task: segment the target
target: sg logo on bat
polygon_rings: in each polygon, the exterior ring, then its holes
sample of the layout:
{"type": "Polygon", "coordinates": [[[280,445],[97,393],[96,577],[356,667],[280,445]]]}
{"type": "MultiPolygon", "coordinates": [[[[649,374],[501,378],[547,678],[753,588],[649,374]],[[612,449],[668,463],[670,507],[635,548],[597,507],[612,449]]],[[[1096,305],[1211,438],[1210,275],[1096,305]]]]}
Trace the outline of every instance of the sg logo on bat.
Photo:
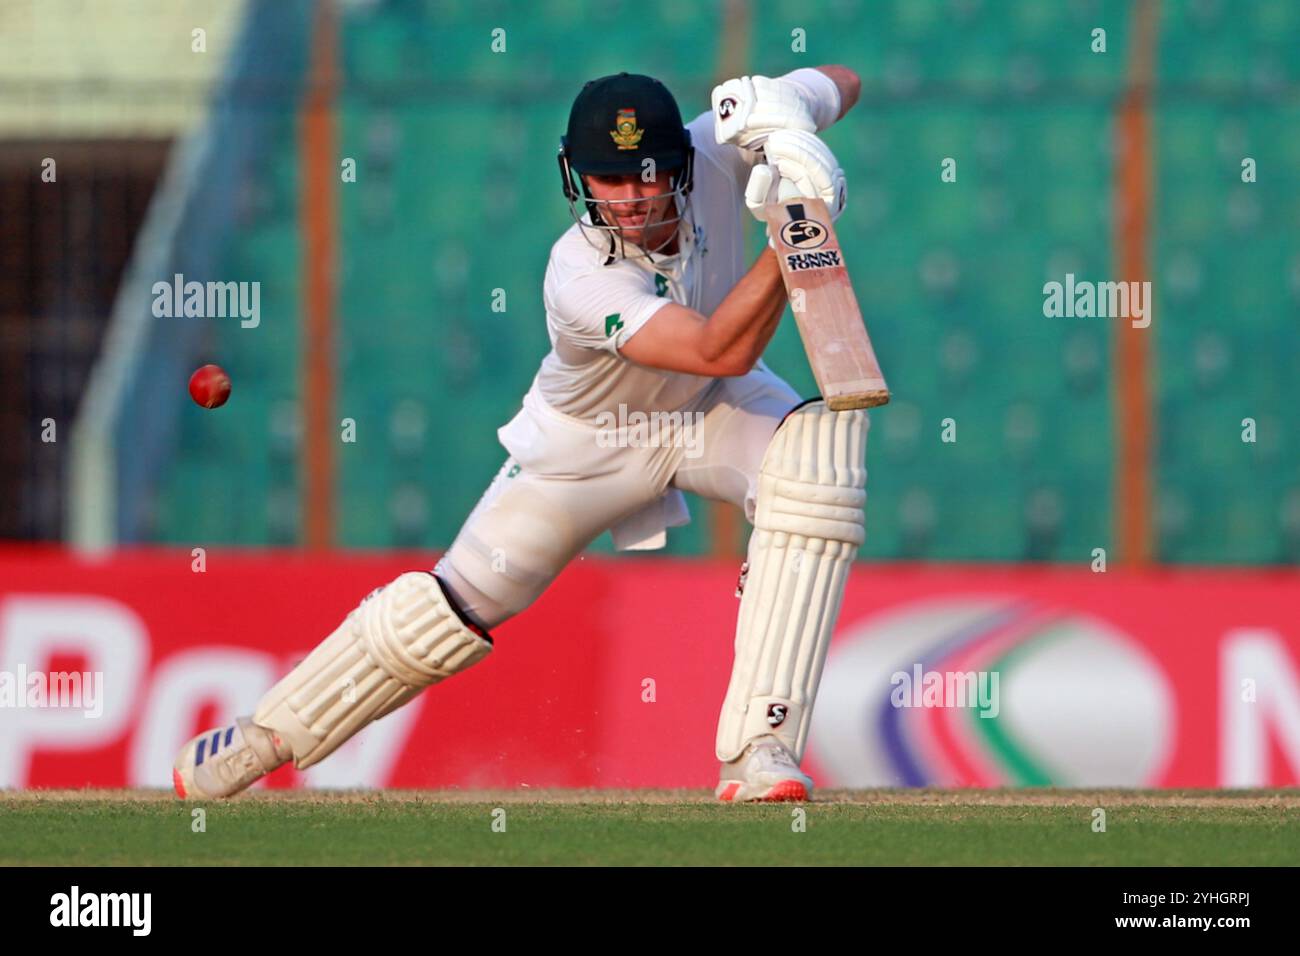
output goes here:
{"type": "Polygon", "coordinates": [[[805,250],[814,249],[824,244],[829,234],[829,229],[814,220],[803,218],[796,218],[785,225],[781,230],[781,239],[788,245],[798,249],[805,250]]]}

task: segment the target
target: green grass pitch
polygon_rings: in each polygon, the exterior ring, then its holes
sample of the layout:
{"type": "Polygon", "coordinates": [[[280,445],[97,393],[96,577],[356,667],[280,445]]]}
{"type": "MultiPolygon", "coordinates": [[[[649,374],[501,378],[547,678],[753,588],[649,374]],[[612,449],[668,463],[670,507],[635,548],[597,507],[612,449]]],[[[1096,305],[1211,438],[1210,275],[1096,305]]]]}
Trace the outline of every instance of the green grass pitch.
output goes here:
{"type": "Polygon", "coordinates": [[[703,791],[613,791],[585,790],[320,792],[260,791],[225,802],[183,804],[164,791],[134,790],[0,792],[0,865],[960,865],[1293,865],[1300,856],[1300,791],[1093,791],[1039,789],[1014,791],[825,791],[803,805],[721,805],[703,791]],[[1094,831],[1095,809],[1105,810],[1105,832],[1094,831]],[[195,809],[204,809],[203,832],[196,832],[195,809]]]}

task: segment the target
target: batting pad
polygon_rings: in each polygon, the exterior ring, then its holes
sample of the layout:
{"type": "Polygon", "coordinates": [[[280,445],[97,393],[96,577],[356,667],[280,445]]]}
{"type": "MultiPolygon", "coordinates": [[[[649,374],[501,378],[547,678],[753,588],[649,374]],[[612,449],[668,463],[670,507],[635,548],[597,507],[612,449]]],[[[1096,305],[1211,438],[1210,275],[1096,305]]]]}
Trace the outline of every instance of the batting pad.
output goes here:
{"type": "Polygon", "coordinates": [[[869,422],[865,410],[834,412],[819,399],[794,409],[782,422],[765,454],[759,473],[755,517],[737,625],[733,671],[720,716],[716,746],[719,761],[736,760],[754,737],[767,734],[776,736],[801,760],[812,710],[833,627],[838,615],[849,569],[864,538],[865,446],[869,422]]]}
{"type": "Polygon", "coordinates": [[[296,767],[302,770],[320,761],[370,722],[400,707],[424,688],[475,664],[492,649],[491,638],[475,633],[461,621],[433,573],[409,571],[367,597],[340,626],[260,700],[253,722],[279,733],[292,747],[296,767]]]}

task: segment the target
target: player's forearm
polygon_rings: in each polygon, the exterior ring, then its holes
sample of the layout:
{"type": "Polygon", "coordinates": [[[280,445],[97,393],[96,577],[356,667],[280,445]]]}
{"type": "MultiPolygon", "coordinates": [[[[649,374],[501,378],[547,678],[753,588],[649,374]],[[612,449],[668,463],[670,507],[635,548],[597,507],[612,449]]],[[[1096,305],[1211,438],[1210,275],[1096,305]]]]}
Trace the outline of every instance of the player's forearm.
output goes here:
{"type": "Polygon", "coordinates": [[[786,291],[774,250],[765,249],[749,271],[716,309],[705,325],[700,345],[703,357],[708,361],[722,363],[736,370],[734,374],[743,374],[752,368],[772,338],[786,303],[786,291]]]}
{"type": "Polygon", "coordinates": [[[776,298],[768,309],[758,315],[757,319],[751,326],[752,335],[742,345],[735,358],[740,364],[739,374],[746,374],[751,370],[760,358],[774,335],[785,309],[786,296],[782,295],[776,298]]]}
{"type": "Polygon", "coordinates": [[[833,81],[840,95],[840,110],[836,121],[844,116],[859,100],[861,89],[861,82],[857,73],[850,68],[840,65],[821,65],[814,68],[819,72],[824,74],[833,81]]]}

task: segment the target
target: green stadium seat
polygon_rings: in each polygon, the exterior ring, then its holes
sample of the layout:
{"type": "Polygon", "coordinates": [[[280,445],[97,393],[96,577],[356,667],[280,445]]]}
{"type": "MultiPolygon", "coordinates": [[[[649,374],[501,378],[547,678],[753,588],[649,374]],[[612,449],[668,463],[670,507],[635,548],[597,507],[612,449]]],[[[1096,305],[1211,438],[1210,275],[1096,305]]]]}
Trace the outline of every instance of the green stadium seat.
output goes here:
{"type": "MultiPolygon", "coordinates": [[[[1043,317],[1043,282],[1115,278],[1114,110],[1126,79],[1132,8],[1121,0],[1094,3],[776,0],[752,21],[745,68],[770,75],[817,63],[849,63],[863,75],[864,99],[850,123],[826,135],[849,174],[850,204],[838,227],[894,403],[873,413],[866,559],[1085,561],[1111,543],[1116,436],[1114,320],[1043,317]],[[958,421],[958,443],[939,441],[944,417],[958,421]],[[1090,51],[1092,28],[1107,29],[1107,53],[1090,51]],[[957,182],[940,182],[940,162],[957,159],[957,182]],[[790,48],[794,29],[805,29],[806,53],[790,48]]],[[[339,154],[358,160],[358,180],[338,189],[337,411],[357,416],[360,440],[337,451],[338,542],[347,547],[446,547],[505,457],[494,433],[514,414],[548,345],[539,293],[549,247],[570,222],[558,192],[553,156],[571,99],[586,78],[625,69],[662,74],[690,117],[704,105],[716,72],[723,7],[671,0],[627,14],[626,4],[552,0],[533,5],[435,0],[342,7],[339,154]],[[508,53],[491,52],[493,28],[505,28],[508,53]],[[506,290],[507,311],[491,311],[495,288],[506,290]]],[[[1295,562],[1300,559],[1300,435],[1287,425],[1299,400],[1293,364],[1300,351],[1300,112],[1282,93],[1299,78],[1300,7],[1286,0],[1227,3],[1161,3],[1155,108],[1149,263],[1157,304],[1149,341],[1157,555],[1167,562],[1295,562]],[[1241,158],[1257,160],[1257,183],[1240,182],[1241,158]],[[1243,417],[1258,421],[1258,442],[1240,442],[1243,417]]],[[[240,202],[242,229],[225,253],[229,275],[262,281],[262,328],[213,327],[211,347],[235,379],[235,396],[221,415],[184,415],[177,457],[158,492],[158,538],[176,543],[291,544],[300,532],[299,443],[302,265],[297,117],[288,109],[273,123],[275,142],[240,202]]],[[[803,395],[816,393],[798,335],[787,315],[765,359],[803,395]]],[[[711,506],[692,498],[693,525],[670,533],[669,555],[711,552],[711,506]]]]}

